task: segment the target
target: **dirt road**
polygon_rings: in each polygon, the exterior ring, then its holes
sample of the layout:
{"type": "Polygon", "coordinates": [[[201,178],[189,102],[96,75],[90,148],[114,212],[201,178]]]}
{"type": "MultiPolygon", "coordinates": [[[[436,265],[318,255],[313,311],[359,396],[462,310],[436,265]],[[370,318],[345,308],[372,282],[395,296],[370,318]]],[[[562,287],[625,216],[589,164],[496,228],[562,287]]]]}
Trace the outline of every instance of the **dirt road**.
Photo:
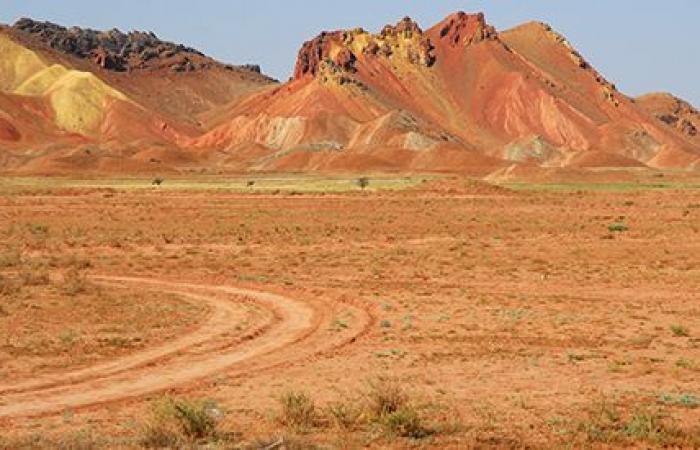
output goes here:
{"type": "Polygon", "coordinates": [[[0,418],[7,418],[44,415],[139,397],[182,386],[230,369],[243,372],[291,362],[334,347],[350,340],[365,329],[369,318],[364,311],[348,306],[354,310],[355,321],[337,340],[313,339],[327,320],[326,314],[311,302],[295,300],[281,295],[236,287],[198,285],[157,280],[117,277],[97,277],[96,281],[114,286],[118,285],[163,290],[179,295],[189,301],[205,302],[212,311],[206,321],[192,333],[161,346],[105,363],[72,372],[9,384],[0,385],[0,418]],[[241,320],[240,302],[251,301],[270,313],[266,320],[243,333],[236,332],[241,320]],[[306,346],[303,352],[290,351],[290,347],[302,344],[306,346]]]}

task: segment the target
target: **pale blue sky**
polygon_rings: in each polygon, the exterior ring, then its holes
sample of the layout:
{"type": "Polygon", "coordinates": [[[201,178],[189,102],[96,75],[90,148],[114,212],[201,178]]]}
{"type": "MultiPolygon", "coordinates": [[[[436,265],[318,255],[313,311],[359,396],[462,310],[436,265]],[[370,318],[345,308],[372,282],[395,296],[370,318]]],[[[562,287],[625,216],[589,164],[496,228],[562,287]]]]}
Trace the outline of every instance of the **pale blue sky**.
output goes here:
{"type": "Polygon", "coordinates": [[[265,72],[280,79],[287,79],[292,69],[296,54],[302,42],[313,37],[321,30],[360,26],[375,31],[407,14],[426,28],[453,11],[485,12],[489,22],[502,30],[530,20],[543,20],[568,37],[587,59],[628,94],[633,95],[654,91],[669,91],[700,105],[700,31],[700,0],[587,0],[583,1],[551,0],[418,0],[414,1],[400,0],[244,0],[131,0],[115,1],[93,0],[2,0],[0,22],[10,23],[23,16],[71,25],[87,26],[99,29],[117,27],[123,30],[138,29],[153,31],[162,38],[193,46],[225,62],[260,64],[265,72]]]}

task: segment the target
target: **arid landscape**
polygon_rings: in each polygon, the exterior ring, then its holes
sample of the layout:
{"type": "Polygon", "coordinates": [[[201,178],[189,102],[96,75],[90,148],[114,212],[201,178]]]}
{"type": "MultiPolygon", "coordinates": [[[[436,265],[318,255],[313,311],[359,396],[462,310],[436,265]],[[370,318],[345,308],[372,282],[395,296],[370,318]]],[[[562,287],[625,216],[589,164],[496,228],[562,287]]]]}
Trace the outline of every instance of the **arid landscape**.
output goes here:
{"type": "Polygon", "coordinates": [[[255,66],[223,64],[192,48],[160,40],[153,33],[89,30],[24,19],[0,31],[0,449],[134,449],[151,448],[254,449],[457,448],[700,448],[700,204],[700,114],[690,103],[663,92],[632,98],[620,92],[550,26],[536,21],[499,33],[482,14],[457,13],[424,30],[408,17],[375,33],[359,29],[323,33],[302,45],[292,78],[281,84],[255,66]]]}
{"type": "Polygon", "coordinates": [[[456,448],[471,446],[540,447],[552,444],[698,446],[698,371],[700,367],[700,313],[697,306],[700,190],[629,184],[531,188],[499,187],[464,179],[404,180],[397,190],[362,190],[348,182],[346,191],[322,188],[344,180],[287,179],[298,191],[241,185],[238,189],[204,189],[197,184],[170,190],[144,185],[125,188],[45,188],[7,183],[2,195],[3,274],[1,423],[7,448],[54,446],[138,446],[159,439],[189,439],[187,434],[150,429],[152,409],[164,396],[186,402],[211,401],[223,418],[215,430],[222,446],[274,444],[280,438],[300,448],[406,446],[456,448]],[[402,389],[405,400],[387,423],[371,407],[392,389],[371,390],[378,381],[402,389]],[[283,408],[290,395],[301,395],[315,406],[293,403],[289,412],[283,408]]]}

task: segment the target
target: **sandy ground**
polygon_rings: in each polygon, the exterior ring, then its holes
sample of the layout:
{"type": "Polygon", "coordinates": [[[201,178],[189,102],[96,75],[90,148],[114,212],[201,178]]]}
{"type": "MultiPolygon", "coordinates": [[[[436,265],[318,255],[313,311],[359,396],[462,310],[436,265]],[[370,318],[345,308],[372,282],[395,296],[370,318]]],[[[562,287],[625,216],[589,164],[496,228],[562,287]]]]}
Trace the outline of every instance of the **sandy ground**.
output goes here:
{"type": "Polygon", "coordinates": [[[61,254],[90,260],[85,276],[113,292],[166,292],[208,310],[197,325],[186,329],[177,338],[91,365],[0,381],[0,429],[5,436],[84,432],[123,440],[138,433],[140,420],[148,415],[149,402],[166,392],[176,396],[214,399],[226,413],[226,425],[242,434],[242,443],[261,436],[296,435],[298,430],[285,430],[273,419],[280,395],[290,390],[307,392],[320,405],[359,398],[370,379],[392,377],[408,391],[434,434],[420,440],[388,436],[364,428],[349,433],[323,427],[303,432],[304,442],[332,448],[431,448],[662,445],[665,438],[623,429],[624,439],[610,443],[596,437],[594,416],[602,404],[616,409],[622,422],[635,419],[641,410],[675,426],[690,440],[700,417],[698,378],[700,371],[700,193],[689,189],[630,192],[534,192],[481,188],[322,195],[265,195],[182,192],[75,192],[70,195],[10,195],[0,198],[0,230],[6,248],[38,263],[61,254]]]}

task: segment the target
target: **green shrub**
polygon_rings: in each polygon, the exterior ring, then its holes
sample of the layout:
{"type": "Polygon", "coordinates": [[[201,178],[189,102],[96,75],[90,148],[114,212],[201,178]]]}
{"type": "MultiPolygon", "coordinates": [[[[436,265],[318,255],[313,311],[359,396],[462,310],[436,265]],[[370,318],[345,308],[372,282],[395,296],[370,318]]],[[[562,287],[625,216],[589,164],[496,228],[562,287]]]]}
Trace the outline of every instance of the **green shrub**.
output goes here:
{"type": "Polygon", "coordinates": [[[618,222],[614,223],[613,223],[608,226],[608,230],[612,233],[615,232],[620,233],[625,232],[629,230],[629,227],[623,223],[618,222]]]}

